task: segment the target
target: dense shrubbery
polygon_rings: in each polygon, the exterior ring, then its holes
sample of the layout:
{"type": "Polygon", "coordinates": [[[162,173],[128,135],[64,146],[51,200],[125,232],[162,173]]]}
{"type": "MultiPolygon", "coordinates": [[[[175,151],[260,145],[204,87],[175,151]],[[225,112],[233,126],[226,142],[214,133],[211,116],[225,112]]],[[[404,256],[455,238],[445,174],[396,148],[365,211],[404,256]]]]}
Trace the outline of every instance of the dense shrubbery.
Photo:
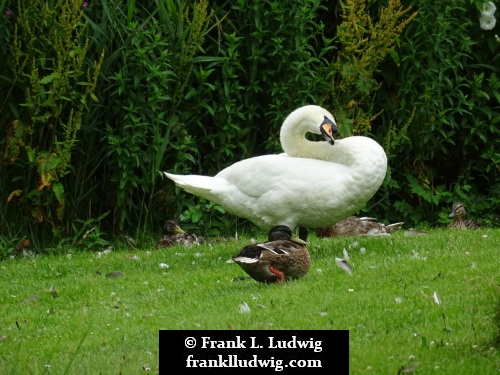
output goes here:
{"type": "Polygon", "coordinates": [[[176,190],[158,171],[213,174],[235,161],[260,154],[280,152],[278,135],[281,122],[292,109],[307,103],[322,104],[336,114],[344,135],[354,132],[368,134],[383,144],[390,157],[390,171],[382,188],[366,208],[366,212],[383,220],[403,220],[409,225],[442,225],[453,200],[460,199],[488,225],[498,220],[499,192],[499,50],[494,30],[483,30],[478,26],[482,2],[444,0],[438,4],[415,0],[409,12],[396,1],[370,2],[359,0],[333,1],[305,0],[282,3],[269,0],[210,4],[206,1],[60,1],[20,3],[1,9],[0,146],[2,152],[0,198],[0,236],[5,256],[23,239],[30,239],[36,247],[71,244],[89,247],[102,244],[106,234],[128,234],[136,238],[158,230],[164,218],[182,215],[187,225],[195,224],[209,235],[228,233],[236,222],[221,207],[176,190]]]}
{"type": "Polygon", "coordinates": [[[499,150],[500,140],[500,70],[498,62],[500,58],[500,44],[494,30],[484,30],[480,28],[479,18],[483,3],[478,1],[475,7],[470,1],[445,0],[438,3],[423,1],[414,1],[420,15],[410,24],[400,45],[398,62],[381,67],[385,83],[378,97],[378,104],[384,111],[379,134],[383,134],[393,127],[401,127],[414,114],[403,141],[391,151],[392,189],[385,202],[383,212],[390,206],[394,207],[400,218],[416,224],[423,222],[444,224],[447,220],[446,211],[454,201],[461,200],[468,206],[471,214],[475,213],[488,225],[498,224],[500,201],[500,154],[499,150]]]}

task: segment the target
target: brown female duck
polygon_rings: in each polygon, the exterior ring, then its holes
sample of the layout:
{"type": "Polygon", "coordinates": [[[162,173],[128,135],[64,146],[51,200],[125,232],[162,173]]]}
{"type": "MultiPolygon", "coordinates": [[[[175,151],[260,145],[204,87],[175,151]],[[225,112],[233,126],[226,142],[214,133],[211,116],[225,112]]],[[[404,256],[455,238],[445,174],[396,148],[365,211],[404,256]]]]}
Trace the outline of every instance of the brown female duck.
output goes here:
{"type": "Polygon", "coordinates": [[[471,220],[466,220],[466,211],[464,207],[464,204],[460,202],[457,202],[453,204],[451,213],[447,216],[453,219],[450,225],[452,228],[461,229],[476,229],[482,226],[477,221],[471,220]]]}
{"type": "Polygon", "coordinates": [[[175,220],[168,220],[164,223],[163,230],[163,236],[161,240],[155,245],[157,249],[164,247],[169,247],[174,245],[179,244],[183,246],[190,247],[194,245],[199,245],[204,239],[194,234],[188,233],[181,229],[175,220]]]}
{"type": "Polygon", "coordinates": [[[299,278],[307,274],[311,263],[310,255],[305,245],[306,243],[293,235],[289,227],[284,225],[273,226],[269,233],[269,241],[267,242],[245,246],[239,254],[226,261],[229,263],[236,263],[251,277],[258,282],[271,283],[282,283],[286,280],[290,280],[299,278]]]}
{"type": "Polygon", "coordinates": [[[388,235],[401,228],[404,223],[402,222],[387,225],[378,222],[375,218],[351,216],[339,222],[332,226],[320,228],[316,230],[317,237],[353,236],[357,236],[364,235],[362,236],[379,235],[388,235]]]}

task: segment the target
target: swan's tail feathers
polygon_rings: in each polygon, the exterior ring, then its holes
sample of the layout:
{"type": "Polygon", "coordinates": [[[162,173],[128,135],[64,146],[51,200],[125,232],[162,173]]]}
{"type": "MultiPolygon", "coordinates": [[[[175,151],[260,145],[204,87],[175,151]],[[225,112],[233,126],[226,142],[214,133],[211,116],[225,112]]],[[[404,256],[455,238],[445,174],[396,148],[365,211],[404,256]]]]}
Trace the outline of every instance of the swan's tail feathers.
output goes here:
{"type": "Polygon", "coordinates": [[[165,172],[164,173],[167,177],[175,182],[175,184],[183,189],[187,192],[201,197],[209,200],[213,200],[214,196],[213,192],[218,192],[222,191],[227,188],[228,182],[220,178],[206,176],[196,175],[180,175],[172,174],[165,172]]]}

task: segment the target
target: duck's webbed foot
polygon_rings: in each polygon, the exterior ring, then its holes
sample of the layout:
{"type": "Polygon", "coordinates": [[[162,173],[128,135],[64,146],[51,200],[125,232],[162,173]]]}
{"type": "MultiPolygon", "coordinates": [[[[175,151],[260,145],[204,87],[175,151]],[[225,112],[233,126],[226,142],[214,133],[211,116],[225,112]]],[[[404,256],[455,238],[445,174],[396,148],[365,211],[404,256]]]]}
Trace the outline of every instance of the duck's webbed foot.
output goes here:
{"type": "Polygon", "coordinates": [[[284,277],[284,273],[278,270],[272,266],[269,266],[269,271],[276,275],[277,277],[277,283],[283,283],[285,278],[284,277]]]}

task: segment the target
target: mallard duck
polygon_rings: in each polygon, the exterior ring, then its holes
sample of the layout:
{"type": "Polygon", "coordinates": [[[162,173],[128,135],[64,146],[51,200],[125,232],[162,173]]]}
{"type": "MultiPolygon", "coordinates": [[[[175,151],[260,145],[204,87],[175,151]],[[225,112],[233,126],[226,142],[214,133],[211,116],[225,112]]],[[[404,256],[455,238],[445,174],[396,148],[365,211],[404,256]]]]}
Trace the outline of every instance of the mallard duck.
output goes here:
{"type": "Polygon", "coordinates": [[[401,228],[404,222],[400,222],[387,225],[378,222],[375,218],[367,217],[360,217],[352,216],[337,223],[332,226],[320,228],[316,230],[317,237],[351,236],[356,236],[361,235],[365,236],[378,235],[388,235],[401,228]]]}
{"type": "Polygon", "coordinates": [[[447,216],[450,218],[454,218],[450,224],[451,228],[464,229],[476,229],[482,226],[477,221],[471,220],[465,220],[466,216],[466,211],[462,202],[457,202],[453,204],[451,213],[447,216]]]}
{"type": "Polygon", "coordinates": [[[339,132],[334,117],[324,108],[314,105],[307,105],[294,110],[285,120],[281,128],[280,139],[284,153],[254,157],[237,162],[219,172],[215,177],[196,175],[177,175],[165,172],[166,176],[187,192],[217,203],[230,213],[249,220],[267,231],[275,225],[287,225],[293,232],[297,227],[316,228],[332,225],[359,210],[377,191],[385,178],[387,167],[387,157],[382,147],[375,141],[367,137],[353,136],[338,140],[333,137],[339,132]],[[326,141],[311,141],[306,138],[306,132],[322,135],[326,141]]]}
{"type": "Polygon", "coordinates": [[[231,263],[236,263],[250,276],[255,280],[259,282],[272,283],[282,283],[286,280],[290,280],[299,278],[307,274],[311,262],[310,255],[305,245],[306,243],[294,235],[289,227],[283,225],[279,225],[272,228],[269,233],[268,242],[249,245],[244,247],[239,254],[233,257],[226,262],[231,263]]]}
{"type": "Polygon", "coordinates": [[[157,249],[164,247],[169,247],[178,244],[188,247],[195,245],[199,245],[203,241],[202,237],[200,237],[194,234],[187,233],[181,229],[175,220],[168,220],[164,223],[163,230],[163,236],[161,240],[155,245],[157,249]]]}

